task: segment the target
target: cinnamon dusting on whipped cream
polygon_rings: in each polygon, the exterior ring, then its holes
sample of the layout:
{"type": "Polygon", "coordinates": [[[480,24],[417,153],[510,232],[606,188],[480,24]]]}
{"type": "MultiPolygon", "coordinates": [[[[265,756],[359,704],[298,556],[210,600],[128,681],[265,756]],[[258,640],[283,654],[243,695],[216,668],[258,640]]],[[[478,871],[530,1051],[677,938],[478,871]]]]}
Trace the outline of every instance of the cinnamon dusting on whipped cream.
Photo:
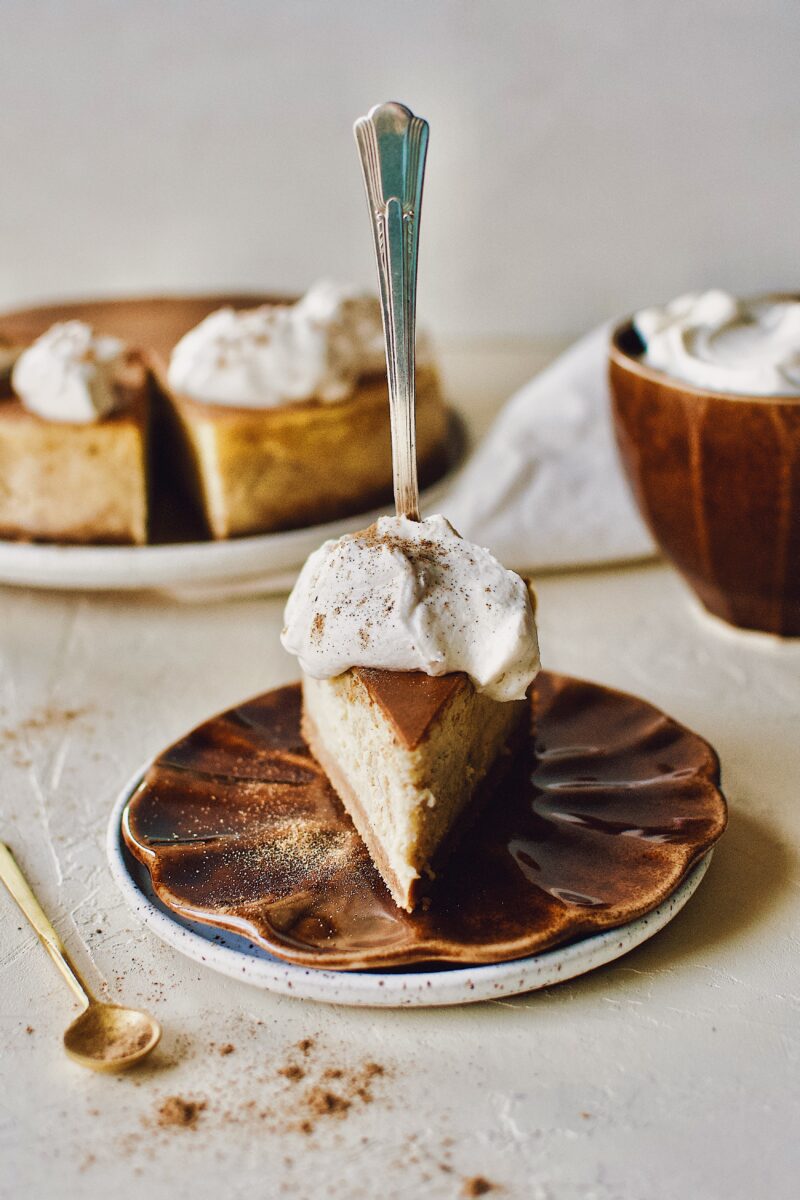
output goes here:
{"type": "Polygon", "coordinates": [[[328,404],[351,396],[359,378],[385,371],[385,354],[380,304],[377,297],[350,286],[323,280],[317,283],[295,304],[268,304],[240,311],[226,306],[210,314],[178,342],[171,355],[167,378],[172,388],[203,403],[260,409],[315,399],[328,404]]]}
{"type": "Polygon", "coordinates": [[[539,669],[539,654],[533,610],[527,586],[519,575],[505,569],[490,552],[461,538],[444,517],[436,515],[419,522],[403,517],[383,517],[365,531],[329,541],[309,557],[286,605],[283,647],[297,656],[306,675],[329,679],[353,667],[423,672],[434,677],[460,671],[468,674],[476,688],[501,701],[522,699],[539,669]]]}
{"type": "Polygon", "coordinates": [[[53,325],[16,357],[11,373],[12,388],[26,409],[44,419],[73,424],[87,424],[103,419],[125,403],[125,392],[118,384],[123,373],[127,354],[125,344],[117,338],[96,334],[90,325],[77,320],[71,320],[53,325]]]}

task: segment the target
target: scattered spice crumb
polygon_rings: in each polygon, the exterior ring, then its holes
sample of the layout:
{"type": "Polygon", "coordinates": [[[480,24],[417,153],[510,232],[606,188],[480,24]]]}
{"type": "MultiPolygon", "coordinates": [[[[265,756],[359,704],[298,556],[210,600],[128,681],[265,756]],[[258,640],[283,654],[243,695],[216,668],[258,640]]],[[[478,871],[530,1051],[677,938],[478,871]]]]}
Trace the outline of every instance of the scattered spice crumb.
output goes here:
{"type": "Polygon", "coordinates": [[[29,1025],[28,1025],[25,1030],[26,1034],[30,1035],[34,1033],[35,1031],[33,1026],[29,1025]]]}
{"type": "MultiPolygon", "coordinates": [[[[31,759],[24,751],[23,746],[28,743],[32,735],[52,729],[63,729],[90,711],[88,708],[60,709],[49,706],[38,710],[12,727],[0,727],[0,741],[7,747],[12,762],[19,768],[28,768],[31,764],[31,759]]],[[[5,710],[0,710],[1,715],[5,716],[5,710]]]]}
{"type": "MultiPolygon", "coordinates": [[[[360,1109],[383,1099],[383,1088],[378,1091],[378,1083],[391,1075],[391,1069],[371,1060],[351,1062],[334,1058],[309,1036],[286,1048],[283,1060],[269,1066],[251,1081],[259,1090],[258,1098],[247,1099],[247,1095],[228,1095],[226,1105],[219,1107],[203,1097],[161,1096],[156,1100],[153,1115],[143,1123],[153,1129],[191,1129],[202,1123],[204,1129],[211,1124],[237,1125],[277,1134],[295,1133],[310,1138],[324,1128],[331,1130],[340,1121],[357,1116],[360,1109]],[[278,1080],[285,1081],[283,1089],[278,1080]]],[[[236,1049],[233,1043],[212,1043],[208,1044],[212,1053],[225,1055],[236,1049]]]]}
{"type": "Polygon", "coordinates": [[[202,1113],[206,1107],[206,1101],[188,1100],[178,1096],[172,1096],[164,1100],[159,1107],[157,1117],[160,1127],[171,1127],[194,1128],[197,1124],[202,1113]]]}
{"type": "MultiPolygon", "coordinates": [[[[290,1060],[278,1069],[278,1074],[293,1084],[306,1077],[308,1085],[299,1098],[295,1111],[300,1117],[294,1128],[307,1135],[313,1133],[319,1119],[342,1118],[356,1105],[373,1103],[374,1098],[372,1088],[374,1081],[385,1074],[385,1068],[377,1062],[368,1061],[353,1069],[347,1069],[336,1065],[324,1066],[315,1070],[312,1066],[302,1067],[290,1060]]],[[[308,1060],[314,1047],[313,1039],[307,1038],[296,1044],[296,1048],[308,1060]]]]}
{"type": "Polygon", "coordinates": [[[319,1087],[315,1087],[310,1089],[306,1096],[305,1101],[311,1112],[315,1115],[321,1116],[345,1113],[351,1106],[350,1100],[329,1090],[319,1087]]]}
{"type": "Polygon", "coordinates": [[[291,1082],[296,1082],[305,1077],[305,1071],[299,1065],[291,1063],[278,1069],[278,1074],[291,1082]]]}
{"type": "Polygon", "coordinates": [[[222,1056],[227,1056],[231,1054],[235,1051],[234,1045],[230,1043],[226,1043],[219,1048],[219,1054],[222,1056]]]}
{"type": "Polygon", "coordinates": [[[489,1193],[496,1190],[497,1186],[483,1176],[478,1175],[464,1179],[462,1190],[462,1196],[467,1197],[478,1197],[489,1193]]]}

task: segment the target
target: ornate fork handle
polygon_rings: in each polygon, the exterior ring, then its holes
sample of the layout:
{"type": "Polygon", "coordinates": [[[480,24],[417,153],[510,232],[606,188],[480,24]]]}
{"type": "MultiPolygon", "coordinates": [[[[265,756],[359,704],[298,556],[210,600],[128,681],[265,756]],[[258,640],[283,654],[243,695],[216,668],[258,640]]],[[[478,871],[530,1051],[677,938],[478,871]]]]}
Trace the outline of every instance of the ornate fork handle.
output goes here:
{"type": "Polygon", "coordinates": [[[354,131],[360,155],[371,219],[380,285],[389,387],[395,504],[397,513],[419,521],[415,423],[415,333],[417,266],[420,213],[429,128],[427,122],[399,103],[391,102],[373,107],[368,115],[356,121],[354,131]]]}

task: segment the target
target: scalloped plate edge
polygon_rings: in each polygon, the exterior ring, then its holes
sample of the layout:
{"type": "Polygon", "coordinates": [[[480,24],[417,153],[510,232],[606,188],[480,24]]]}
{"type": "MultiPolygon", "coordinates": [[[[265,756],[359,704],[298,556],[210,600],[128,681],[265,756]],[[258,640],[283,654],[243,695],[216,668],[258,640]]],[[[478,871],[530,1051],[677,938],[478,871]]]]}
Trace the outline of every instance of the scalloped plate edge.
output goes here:
{"type": "Polygon", "coordinates": [[[151,891],[146,868],[134,860],[124,844],[121,832],[122,811],[144,775],[139,769],[115,802],[107,830],[106,849],[111,873],[129,908],[156,936],[181,954],[218,972],[264,990],[315,1001],[363,1007],[428,1007],[457,1005],[507,997],[547,987],[572,979],[619,958],[657,933],[676,916],[699,887],[711,861],[713,849],[708,851],[660,906],[628,923],[533,956],[501,963],[448,968],[431,971],[334,971],[299,966],[278,959],[239,936],[179,918],[160,903],[151,891]]]}

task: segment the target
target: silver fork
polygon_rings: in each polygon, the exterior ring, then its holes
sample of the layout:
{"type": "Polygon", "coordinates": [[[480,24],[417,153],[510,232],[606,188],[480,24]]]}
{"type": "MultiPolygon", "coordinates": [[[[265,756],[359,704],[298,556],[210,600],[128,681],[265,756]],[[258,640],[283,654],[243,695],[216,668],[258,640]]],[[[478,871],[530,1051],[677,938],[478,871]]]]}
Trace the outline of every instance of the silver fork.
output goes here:
{"type": "Polygon", "coordinates": [[[379,276],[388,373],[392,443],[394,493],[397,515],[420,520],[415,435],[415,335],[417,268],[420,213],[429,128],[428,123],[400,103],[390,102],[373,107],[368,114],[355,122],[354,131],[362,165],[379,276]]]}

